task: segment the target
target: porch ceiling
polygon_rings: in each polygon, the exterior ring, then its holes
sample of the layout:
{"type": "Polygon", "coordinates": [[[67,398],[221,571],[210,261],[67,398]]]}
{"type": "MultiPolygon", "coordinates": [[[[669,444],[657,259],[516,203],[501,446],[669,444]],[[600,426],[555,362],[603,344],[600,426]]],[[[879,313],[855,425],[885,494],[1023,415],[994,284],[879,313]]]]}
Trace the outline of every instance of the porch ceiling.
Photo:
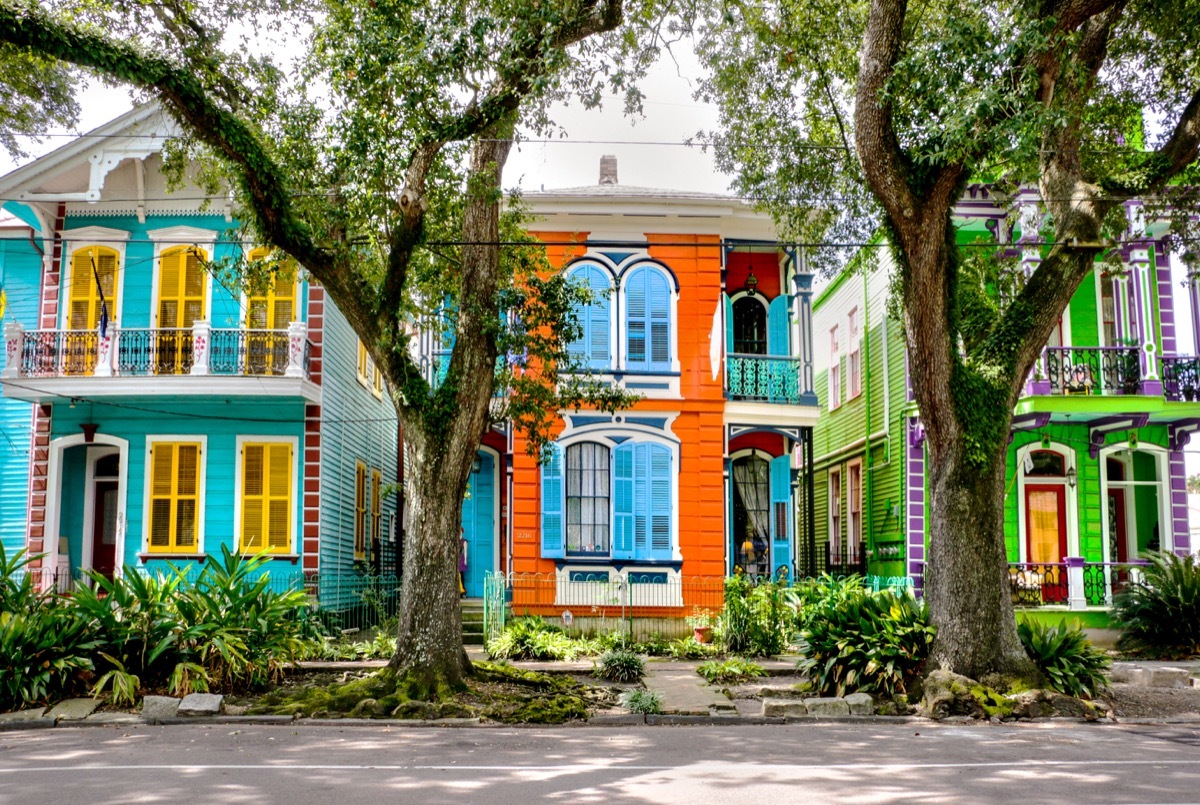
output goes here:
{"type": "Polygon", "coordinates": [[[158,395],[296,398],[319,404],[321,400],[321,386],[302,378],[247,376],[200,376],[182,375],[143,377],[90,377],[16,378],[0,380],[0,392],[7,398],[41,404],[63,402],[74,398],[83,399],[146,397],[158,395]]]}

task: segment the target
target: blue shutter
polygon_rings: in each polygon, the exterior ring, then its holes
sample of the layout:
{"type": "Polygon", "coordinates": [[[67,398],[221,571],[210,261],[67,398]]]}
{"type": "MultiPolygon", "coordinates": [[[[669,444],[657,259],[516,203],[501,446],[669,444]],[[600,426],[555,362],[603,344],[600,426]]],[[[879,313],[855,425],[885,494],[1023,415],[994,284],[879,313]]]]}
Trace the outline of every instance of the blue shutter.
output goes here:
{"type": "Polygon", "coordinates": [[[549,459],[542,467],[541,534],[541,558],[563,558],[565,554],[564,547],[564,533],[563,510],[564,503],[563,474],[563,450],[556,443],[549,447],[550,452],[549,459]]]}
{"type": "Polygon", "coordinates": [[[633,485],[634,517],[634,543],[635,559],[649,559],[649,519],[650,515],[649,492],[649,443],[634,444],[634,458],[633,467],[634,481],[633,485]]]}
{"type": "Polygon", "coordinates": [[[790,324],[789,319],[789,298],[786,294],[782,294],[770,302],[768,309],[768,326],[767,330],[768,344],[768,354],[774,356],[792,356],[789,341],[790,324]]]}
{"type": "Polygon", "coordinates": [[[789,580],[792,576],[792,553],[793,510],[791,504],[791,478],[790,457],[786,454],[771,460],[770,471],[771,524],[772,536],[772,576],[777,577],[781,567],[786,567],[789,580]]]}
{"type": "Polygon", "coordinates": [[[728,355],[733,352],[733,344],[734,336],[732,303],[730,298],[727,294],[722,293],[724,309],[725,341],[725,354],[728,355]]]}
{"type": "Polygon", "coordinates": [[[592,267],[588,271],[589,286],[593,295],[593,300],[588,307],[587,316],[587,357],[591,369],[604,370],[610,368],[610,286],[604,274],[600,269],[592,267]]]}
{"type": "Polygon", "coordinates": [[[672,479],[672,454],[665,446],[647,445],[649,449],[649,514],[650,522],[649,549],[651,558],[669,561],[672,557],[671,523],[672,513],[671,497],[672,479]]]}
{"type": "Polygon", "coordinates": [[[644,270],[647,280],[647,303],[649,318],[649,368],[653,370],[669,371],[671,367],[671,359],[670,344],[671,340],[670,325],[670,294],[666,278],[658,271],[644,270]]]}
{"type": "Polygon", "coordinates": [[[647,315],[646,306],[645,269],[634,273],[626,282],[626,367],[633,369],[645,369],[647,365],[647,315]]]}
{"type": "Polygon", "coordinates": [[[634,559],[634,452],[635,444],[625,443],[615,448],[612,452],[613,480],[613,536],[612,559],[634,559]]]}

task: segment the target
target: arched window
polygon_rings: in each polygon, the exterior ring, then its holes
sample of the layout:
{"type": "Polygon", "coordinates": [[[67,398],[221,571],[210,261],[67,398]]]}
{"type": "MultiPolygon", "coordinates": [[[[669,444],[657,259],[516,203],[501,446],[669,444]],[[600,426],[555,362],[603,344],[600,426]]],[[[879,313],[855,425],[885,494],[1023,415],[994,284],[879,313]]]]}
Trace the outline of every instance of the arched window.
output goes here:
{"type": "Polygon", "coordinates": [[[602,370],[610,368],[611,349],[610,344],[610,285],[608,274],[594,264],[583,264],[571,271],[570,276],[572,280],[590,291],[591,301],[577,308],[576,315],[581,331],[580,336],[568,343],[568,351],[572,357],[584,363],[591,369],[602,370]]]}
{"type": "Polygon", "coordinates": [[[767,354],[767,308],[755,297],[745,296],[732,302],[733,326],[733,353],[763,355],[767,354]]]}
{"type": "Polygon", "coordinates": [[[1060,453],[1048,450],[1037,450],[1029,454],[1030,462],[1025,471],[1026,477],[1065,477],[1065,457],[1060,453]]]}
{"type": "Polygon", "coordinates": [[[771,520],[770,479],[770,466],[767,460],[756,455],[749,455],[735,460],[732,465],[733,477],[733,536],[734,564],[749,576],[758,577],[769,575],[771,570],[770,543],[771,520]]]}
{"type": "Polygon", "coordinates": [[[568,555],[596,556],[601,555],[607,557],[610,551],[610,452],[608,447],[594,442],[584,442],[569,446],[566,450],[566,549],[568,555]]]}
{"type": "Polygon", "coordinates": [[[642,267],[633,271],[624,282],[625,291],[626,345],[626,368],[633,370],[654,371],[667,371],[671,370],[670,290],[666,276],[659,271],[648,267],[642,267]]]}

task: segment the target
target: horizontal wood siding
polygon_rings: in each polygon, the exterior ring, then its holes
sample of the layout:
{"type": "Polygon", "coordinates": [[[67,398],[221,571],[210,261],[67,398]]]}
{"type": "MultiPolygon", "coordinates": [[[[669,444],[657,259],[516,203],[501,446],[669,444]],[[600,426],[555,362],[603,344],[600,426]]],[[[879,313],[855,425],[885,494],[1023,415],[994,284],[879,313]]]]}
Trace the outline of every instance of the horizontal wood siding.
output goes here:
{"type": "MultiPolygon", "coordinates": [[[[33,405],[0,396],[0,540],[9,556],[25,546],[29,487],[29,470],[33,405]]],[[[3,279],[3,290],[7,300],[6,311],[0,321],[0,341],[4,324],[15,319],[27,329],[36,329],[38,322],[41,258],[28,242],[0,240],[0,275],[3,279]]],[[[0,372],[5,366],[5,350],[0,348],[0,372]]]]}

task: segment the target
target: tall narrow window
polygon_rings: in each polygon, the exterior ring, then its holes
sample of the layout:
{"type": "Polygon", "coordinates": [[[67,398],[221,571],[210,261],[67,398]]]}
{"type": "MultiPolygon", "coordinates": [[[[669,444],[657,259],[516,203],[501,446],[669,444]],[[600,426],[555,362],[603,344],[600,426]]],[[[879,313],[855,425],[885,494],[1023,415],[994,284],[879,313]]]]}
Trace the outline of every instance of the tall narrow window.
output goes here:
{"type": "Polygon", "coordinates": [[[356,462],[355,477],[354,542],[354,557],[356,561],[365,560],[367,551],[366,541],[367,537],[367,471],[365,465],[361,462],[356,462]]]}
{"type": "Polygon", "coordinates": [[[288,443],[249,443],[242,446],[242,497],[240,550],[244,553],[287,553],[292,543],[292,470],[293,458],[292,445],[288,443]]]}
{"type": "Polygon", "coordinates": [[[828,381],[829,410],[839,407],[841,403],[840,353],[838,338],[838,328],[835,324],[830,330],[830,349],[828,381]]]}
{"type": "Polygon", "coordinates": [[[860,563],[862,557],[862,463],[855,463],[848,466],[848,508],[847,561],[852,564],[860,563]]]}
{"type": "Polygon", "coordinates": [[[373,550],[380,542],[381,538],[382,508],[382,483],[380,470],[374,469],[371,473],[371,537],[373,550]]]}
{"type": "Polygon", "coordinates": [[[149,552],[176,553],[194,553],[197,549],[197,521],[199,506],[201,445],[197,443],[155,442],[151,448],[149,533],[148,548],[149,552]]]}
{"type": "Polygon", "coordinates": [[[203,263],[207,255],[195,247],[188,246],[166,250],[160,257],[156,370],[158,374],[185,374],[190,371],[192,360],[192,327],[195,322],[205,318],[206,298],[206,274],[203,263]]]}
{"type": "Polygon", "coordinates": [[[848,359],[849,387],[847,397],[852,399],[861,393],[861,357],[859,326],[859,317],[858,308],[850,310],[848,320],[849,352],[848,359]]]}
{"type": "Polygon", "coordinates": [[[842,503],[841,474],[840,470],[830,470],[829,475],[828,502],[829,510],[829,527],[827,553],[830,564],[837,565],[842,564],[842,503]]]}
{"type": "Polygon", "coordinates": [[[744,354],[767,355],[767,308],[755,297],[745,296],[735,301],[732,306],[733,318],[733,353],[744,354]]]}
{"type": "MultiPolygon", "coordinates": [[[[286,370],[288,358],[288,341],[287,328],[296,318],[296,305],[298,297],[298,286],[295,269],[290,263],[277,266],[275,275],[268,280],[264,287],[256,289],[247,297],[246,334],[246,373],[257,375],[282,375],[286,370]]],[[[270,253],[267,249],[256,249],[249,254],[248,259],[254,261],[266,259],[270,253]]]]}
{"type": "Polygon", "coordinates": [[[733,517],[734,565],[753,578],[768,575],[771,569],[770,547],[771,519],[769,463],[755,454],[735,460],[732,465],[733,491],[733,517]]]}
{"type": "Polygon", "coordinates": [[[102,307],[102,297],[110,319],[115,318],[116,311],[118,267],[119,254],[115,250],[99,246],[90,246],[78,250],[72,255],[71,270],[71,290],[68,323],[68,330],[95,330],[99,325],[102,307]]]}
{"type": "Polygon", "coordinates": [[[570,275],[573,282],[587,289],[592,297],[587,304],[578,306],[575,312],[580,330],[579,336],[568,344],[568,351],[572,357],[594,370],[604,370],[610,368],[610,325],[611,315],[610,284],[607,273],[595,265],[585,264],[572,270],[570,275]]]}
{"type": "Polygon", "coordinates": [[[634,370],[657,371],[667,371],[671,368],[670,293],[666,277],[658,271],[650,268],[640,268],[631,273],[625,283],[627,368],[634,370]]]}
{"type": "Polygon", "coordinates": [[[566,451],[566,490],[567,554],[572,555],[608,555],[610,550],[610,452],[608,447],[597,443],[587,442],[569,446],[566,451]]]}
{"type": "Polygon", "coordinates": [[[365,386],[369,386],[371,381],[371,375],[373,366],[365,344],[360,340],[357,341],[357,377],[359,382],[365,386]]]}

